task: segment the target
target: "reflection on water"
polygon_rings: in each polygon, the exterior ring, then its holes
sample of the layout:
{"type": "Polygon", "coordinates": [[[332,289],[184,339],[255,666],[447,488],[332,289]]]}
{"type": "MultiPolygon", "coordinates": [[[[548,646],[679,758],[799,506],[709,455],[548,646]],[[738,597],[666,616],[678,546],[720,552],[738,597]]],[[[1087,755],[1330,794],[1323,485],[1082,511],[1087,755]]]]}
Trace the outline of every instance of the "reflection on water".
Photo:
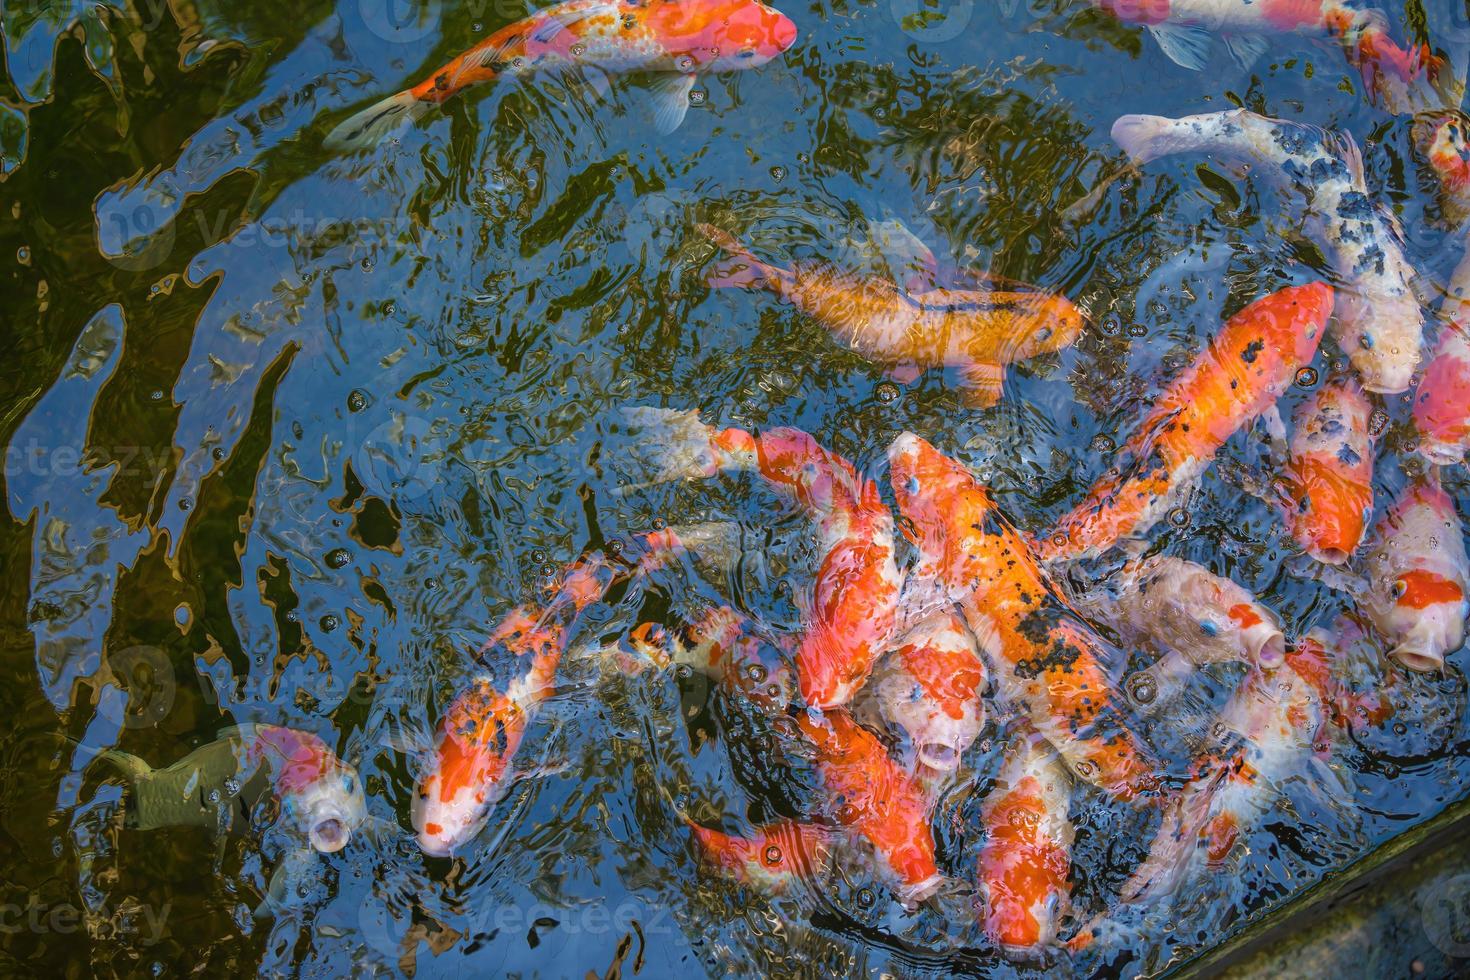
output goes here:
{"type": "MultiPolygon", "coordinates": [[[[695,672],[609,669],[639,622],[677,626],[702,604],[732,602],[776,637],[794,631],[819,553],[804,512],[748,475],[648,485],[627,406],[695,409],[718,426],[803,428],[887,490],[887,446],[908,429],[964,461],[1024,530],[1041,536],[1105,471],[1150,402],[1235,309],[1324,261],[1266,190],[1190,157],[1130,171],[1107,131],[1122,111],[1176,115],[1238,106],[1353,131],[1364,144],[1367,182],[1398,210],[1411,263],[1441,283],[1458,257],[1414,166],[1410,125],[1369,105],[1339,53],[1299,36],[1278,37],[1250,72],[1222,58],[1206,74],[1181,71],[1135,30],[1080,3],[816,3],[784,9],[800,32],[794,47],[758,70],[700,76],[683,126],[663,136],[650,124],[650,79],[621,77],[607,91],[559,76],[476,88],[357,156],[325,149],[325,134],[352,111],[416,82],[525,7],[344,2],[295,5],[32,3],[4,12],[8,80],[0,91],[0,250],[12,356],[0,373],[6,453],[4,763],[0,819],[14,856],[0,901],[40,917],[0,945],[27,970],[53,970],[84,957],[99,972],[513,972],[1007,973],[965,891],[905,910],[886,877],[855,853],[772,899],[708,870],[683,819],[730,832],[814,814],[824,774],[792,727],[695,672]],[[408,822],[423,746],[494,624],[580,556],[653,529],[736,522],[716,561],[615,592],[589,609],[485,830],[454,860],[425,857],[408,822]],[[900,385],[798,310],[764,292],[709,287],[719,256],[698,223],[730,229],[768,262],[813,262],[899,279],[918,266],[953,284],[985,271],[1070,297],[1090,321],[1075,345],[1012,364],[1000,406],[976,412],[941,367],[900,385]],[[313,732],[361,778],[367,815],[344,849],[309,861],[268,797],[233,829],[120,827],[120,789],[94,757],[116,747],[160,769],[249,722],[313,732]]],[[[1465,795],[1465,690],[1459,653],[1441,677],[1388,668],[1369,639],[1346,656],[1351,682],[1393,690],[1393,722],[1351,725],[1334,737],[1331,769],[1292,781],[1226,878],[1188,884],[1170,909],[1139,907],[1073,961],[1079,973],[1164,969],[1465,795]]],[[[1229,442],[1188,505],[1152,533],[1165,550],[1234,580],[1278,613],[1289,637],[1332,624],[1349,601],[1335,583],[1307,576],[1276,512],[1231,477],[1268,466],[1271,440],[1252,432],[1229,442]]],[[[1069,933],[1108,908],[1144,858],[1158,815],[1074,790],[1069,933]]],[[[932,817],[941,869],[967,880],[985,842],[982,810],[1014,731],[993,711],[932,817]]],[[[1180,783],[1241,673],[1228,667],[1201,674],[1147,732],[1167,775],[1180,783]]],[[[1412,475],[1410,402],[1385,396],[1378,498],[1390,500],[1412,475]]],[[[1434,10],[1431,35],[1461,65],[1468,29],[1434,10]]],[[[1442,474],[1462,510],[1469,491],[1462,466],[1442,474]]],[[[1287,419],[1319,384],[1314,377],[1282,398],[1287,419]]]]}

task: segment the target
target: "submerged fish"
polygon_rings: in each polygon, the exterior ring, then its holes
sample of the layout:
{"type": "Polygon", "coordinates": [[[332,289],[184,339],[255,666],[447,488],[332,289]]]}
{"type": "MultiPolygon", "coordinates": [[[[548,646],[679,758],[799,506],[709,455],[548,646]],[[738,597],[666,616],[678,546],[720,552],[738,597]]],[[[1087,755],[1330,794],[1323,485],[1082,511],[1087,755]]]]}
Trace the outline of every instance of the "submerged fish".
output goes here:
{"type": "Polygon", "coordinates": [[[1427,113],[1416,120],[1413,129],[1414,145],[1433,174],[1437,185],[1440,209],[1444,223],[1454,228],[1462,226],[1470,217],[1470,119],[1457,109],[1443,112],[1427,113]]]}
{"type": "Polygon", "coordinates": [[[1372,406],[1355,381],[1345,380],[1325,384],[1297,410],[1288,463],[1280,481],[1286,522],[1292,537],[1312,558],[1329,565],[1345,565],[1361,544],[1373,511],[1373,442],[1370,429],[1372,406]]]}
{"type": "Polygon", "coordinates": [[[796,715],[797,726],[815,748],[815,763],[825,790],[830,817],[847,832],[866,842],[896,885],[902,900],[916,903],[934,893],[943,881],[936,863],[934,839],[928,822],[928,800],[921,784],[889,755],[886,746],[871,732],[854,721],[843,708],[823,712],[811,711],[796,715]]]}
{"type": "Polygon", "coordinates": [[[1057,940],[1058,919],[1070,909],[1070,855],[1075,832],[1068,817],[1072,779],[1045,738],[1027,732],[1009,747],[1000,773],[981,808],[987,838],[978,860],[978,882],[985,901],[983,920],[986,936],[1011,959],[1034,960],[1044,957],[1057,940]]]}
{"type": "Polygon", "coordinates": [[[1333,289],[1321,283],[1282,289],[1251,304],[1232,316],[1192,365],[1172,381],[1156,401],[1138,429],[1120,451],[1118,465],[1092,488],[1086,498],[1060,519],[1055,530],[1038,545],[1044,561],[1099,556],[1124,537],[1142,535],[1190,492],[1218,451],[1236,431],[1272,408],[1300,369],[1312,360],[1333,307],[1333,289]]]}
{"type": "Polygon", "coordinates": [[[1453,501],[1439,485],[1437,476],[1431,475],[1410,483],[1373,527],[1364,566],[1368,589],[1360,600],[1363,611],[1391,647],[1390,655],[1414,671],[1442,671],[1445,658],[1464,644],[1466,619],[1470,609],[1466,588],[1470,588],[1470,572],[1461,523],[1453,501]]]}
{"type": "Polygon", "coordinates": [[[701,423],[696,413],[635,408],[626,415],[647,428],[662,479],[706,477],[718,472],[747,471],[757,473],[774,489],[794,499],[816,521],[821,561],[810,598],[803,596],[804,630],[795,658],[801,695],[810,707],[827,708],[847,703],[863,685],[894,631],[901,582],[894,560],[894,520],[873,481],[858,473],[849,461],[821,446],[811,435],[793,428],[774,428],[757,435],[735,428],[719,430],[701,423]]]}
{"type": "Polygon", "coordinates": [[[1335,337],[1369,391],[1392,394],[1407,390],[1420,359],[1425,317],[1411,284],[1416,275],[1404,253],[1400,230],[1393,214],[1373,201],[1366,185],[1360,151],[1350,135],[1265,117],[1242,109],[1172,119],[1142,115],[1122,115],[1111,128],[1114,141],[1140,164],[1178,153],[1207,153],[1238,166],[1258,166],[1271,180],[1303,197],[1307,233],[1325,251],[1338,287],[1335,337]]]}
{"type": "Polygon", "coordinates": [[[937,773],[953,771],[959,766],[962,754],[974,743],[985,723],[986,710],[981,697],[985,682],[984,664],[968,631],[953,615],[941,615],[926,624],[882,660],[871,681],[883,718],[905,732],[916,762],[937,773]]]}
{"type": "Polygon", "coordinates": [[[552,72],[581,72],[594,85],[605,86],[607,73],[652,72],[662,75],[654,93],[656,126],[665,134],[677,128],[688,109],[690,92],[698,75],[760,67],[787,50],[797,38],[797,28],[783,13],[754,0],[567,0],[503,27],[413,87],[374,104],[343,121],[325,139],[330,148],[369,149],[393,129],[420,116],[470,86],[509,77],[552,72]]]}
{"type": "Polygon", "coordinates": [[[690,621],[682,631],[674,633],[652,623],[641,624],[630,636],[630,641],[641,654],[661,669],[681,665],[703,674],[729,694],[744,697],[771,716],[784,712],[796,693],[795,679],[782,657],[783,652],[756,634],[750,620],[729,607],[709,608],[690,621]]]}
{"type": "Polygon", "coordinates": [[[1154,37],[1167,57],[1184,68],[1199,71],[1206,67],[1215,35],[1219,35],[1236,61],[1248,71],[1266,50],[1268,34],[1291,33],[1332,40],[1341,45],[1349,62],[1359,70],[1370,94],[1380,99],[1390,111],[1409,111],[1430,94],[1425,92],[1417,102],[1412,86],[1438,74],[1441,65],[1426,48],[1403,49],[1392,38],[1382,12],[1370,9],[1357,9],[1339,0],[1091,0],[1096,7],[1127,22],[1140,24],[1154,37]]]}
{"type": "Polygon", "coordinates": [[[1077,776],[1127,801],[1153,791],[1159,784],[1156,762],[1128,728],[1123,712],[1127,705],[1102,662],[1108,647],[1094,629],[1069,605],[1037,561],[1025,539],[1003,517],[985,489],[960,465],[914,434],[904,432],[889,448],[890,471],[896,498],[920,555],[910,578],[923,582],[957,605],[986,659],[999,698],[1025,712],[1033,727],[1051,743],[1077,776]]]}
{"type": "Polygon", "coordinates": [[[1287,644],[1277,616],[1234,580],[1215,575],[1199,564],[1172,556],[1157,556],[1126,564],[1109,582],[1107,589],[1078,599],[1081,608],[1114,629],[1126,645],[1149,643],[1163,655],[1151,666],[1130,676],[1127,686],[1131,699],[1140,706],[1158,706],[1170,701],[1197,667],[1224,662],[1239,662],[1270,668],[1281,665],[1287,644]]]}
{"type": "Polygon", "coordinates": [[[1463,461],[1470,444],[1470,253],[1466,253],[1454,272],[1440,309],[1441,325],[1437,346],[1420,382],[1414,401],[1413,417],[1420,441],[1419,452],[1429,461],[1438,465],[1452,465],[1463,461]]]}
{"type": "Polygon", "coordinates": [[[247,827],[256,804],[266,796],[275,796],[280,808],[280,823],[300,845],[283,858],[273,873],[257,916],[264,916],[284,905],[296,881],[316,869],[313,852],[333,853],[343,849],[368,818],[362,783],[354,767],[342,762],[320,737],[310,733],[274,725],[245,724],[224,731],[219,739],[201,747],[166,768],[154,769],[137,756],[112,749],[97,756],[120,771],[128,779],[124,801],[125,825],[138,831],[185,825],[237,831],[247,827]]]}
{"type": "Polygon", "coordinates": [[[888,366],[897,380],[911,382],[924,369],[947,367],[960,371],[962,391],[969,403],[983,408],[1000,400],[1007,365],[1074,344],[1086,322],[1083,313],[1065,297],[1027,289],[980,290],[933,288],[913,293],[885,278],[856,276],[820,263],[797,263],[785,268],[760,261],[730,234],[708,225],[699,225],[700,231],[734,257],[709,279],[714,286],[765,286],[819,321],[842,342],[869,359],[888,366]]]}
{"type": "Polygon", "coordinates": [[[685,818],[703,860],[738,883],[751,887],[764,894],[781,895],[801,881],[812,881],[825,870],[832,857],[831,841],[833,830],[822,826],[791,821],[780,821],[757,829],[749,836],[732,836],[685,818]]]}

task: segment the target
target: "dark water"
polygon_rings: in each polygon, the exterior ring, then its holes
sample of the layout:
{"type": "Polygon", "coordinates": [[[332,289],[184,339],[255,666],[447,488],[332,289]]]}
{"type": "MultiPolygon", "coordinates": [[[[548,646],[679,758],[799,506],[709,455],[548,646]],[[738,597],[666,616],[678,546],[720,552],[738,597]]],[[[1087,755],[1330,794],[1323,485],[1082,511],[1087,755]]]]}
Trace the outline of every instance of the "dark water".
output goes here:
{"type": "MultiPolygon", "coordinates": [[[[527,9],[513,3],[386,7],[383,2],[111,5],[28,3],[4,8],[9,80],[0,91],[0,306],[9,355],[0,366],[0,432],[6,440],[3,589],[1,969],[22,973],[543,975],[1016,972],[984,947],[974,923],[903,912],[868,871],[850,867],[816,894],[769,901],[702,871],[668,797],[731,829],[799,806],[802,773],[772,777],[747,720],[729,714],[698,679],[569,677],[528,735],[520,780],[471,850],[455,862],[424,858],[408,826],[415,763],[383,740],[390,717],[429,726],[470,669],[465,655],[508,608],[585,550],[666,523],[735,520],[779,560],[765,583],[734,582],[746,606],[788,626],[807,551],[804,520],[746,481],[625,490],[623,405],[699,408],[707,422],[800,426],[876,475],[895,434],[914,429],[976,469],[1023,527],[1041,531],[1095,479],[1146,403],[1230,311],[1304,273],[1313,257],[1267,198],[1181,158],[1115,184],[1079,223],[1062,213],[1124,162],[1106,135],[1119,112],[1186,113],[1237,106],[1351,130],[1364,143],[1371,185],[1401,212],[1415,265],[1443,277],[1460,248],[1424,220],[1428,199],[1410,152],[1408,123],[1367,106],[1338,53],[1284,36],[1252,75],[1221,58],[1203,75],[1177,69],[1139,32],[1065,0],[783,4],[801,32],[795,48],[760,70],[702,80],[703,99],[672,137],[648,126],[646,81],[619,82],[606,101],[556,79],[477,91],[363,157],[327,153],[321,137],[351,109],[403,87],[527,9]],[[939,371],[900,389],[802,315],[764,293],[710,290],[703,282],[713,250],[690,225],[700,219],[740,230],[760,252],[877,267],[864,218],[898,217],[947,261],[1063,290],[1093,316],[1076,348],[1018,366],[999,409],[967,411],[939,371]],[[89,817],[112,793],[73,746],[119,746],[160,766],[247,720],[315,731],[359,768],[380,830],[324,861],[288,913],[251,919],[284,844],[270,832],[218,838],[202,829],[98,832],[89,817]],[[107,674],[128,677],[126,706],[107,674]]],[[[1198,885],[1169,923],[1154,923],[1122,950],[1077,960],[1079,974],[1163,969],[1466,795],[1463,651],[1443,679],[1400,678],[1413,693],[1406,723],[1341,746],[1359,804],[1345,811],[1309,794],[1263,821],[1231,886],[1198,885]]],[[[1271,511],[1212,474],[1182,525],[1155,530],[1172,550],[1234,577],[1280,611],[1292,635],[1333,620],[1341,595],[1290,574],[1291,545],[1271,511]]],[[[1100,912],[1143,855],[1150,827],[1079,792],[1073,893],[1083,913],[1100,912]]],[[[980,789],[1000,762],[990,729],[970,759],[978,787],[951,800],[937,827],[945,868],[962,876],[975,865],[980,789]]],[[[1389,397],[1380,501],[1402,485],[1408,396],[1389,397]]],[[[652,594],[597,611],[608,637],[669,604],[652,594]]],[[[1241,436],[1221,458],[1256,461],[1262,440],[1241,436]]],[[[1464,467],[1444,474],[1464,512],[1470,499],[1464,467]]],[[[1414,2],[1395,21],[1422,22],[1414,2]]]]}

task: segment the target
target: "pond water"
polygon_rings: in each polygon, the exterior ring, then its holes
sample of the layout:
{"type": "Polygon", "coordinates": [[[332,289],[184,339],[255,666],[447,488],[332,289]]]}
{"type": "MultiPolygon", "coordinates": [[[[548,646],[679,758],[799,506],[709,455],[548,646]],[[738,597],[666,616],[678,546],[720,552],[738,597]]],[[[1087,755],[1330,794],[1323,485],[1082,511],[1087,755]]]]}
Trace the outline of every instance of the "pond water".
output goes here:
{"type": "MultiPolygon", "coordinates": [[[[702,571],[695,589],[737,605],[775,635],[797,633],[818,550],[807,515],[752,477],[651,482],[631,406],[691,409],[719,427],[804,429],[876,481],[890,506],[887,447],[910,430],[970,467],[1020,529],[1041,539],[1100,476],[1158,394],[1233,313],[1269,291],[1328,274],[1282,196],[1196,156],[1169,157],[1112,180],[1128,162],[1108,133],[1120,113],[1186,114],[1238,108],[1352,132],[1363,147],[1367,184],[1403,223],[1406,257],[1427,280],[1444,281],[1462,252],[1415,158],[1409,118],[1376,107],[1339,51],[1301,35],[1277,34],[1250,71],[1217,52],[1203,73],[1174,65],[1147,34],[1083,2],[982,0],[779,3],[799,31],[793,46],[758,68],[699,76],[682,126],[661,134],[646,73],[599,86],[557,75],[476,87],[355,154],[323,142],[348,114],[422,79],[490,32],[532,12],[521,4],[383,0],[238,4],[29,0],[3,11],[8,79],[0,89],[0,291],[9,356],[0,368],[7,521],[0,523],[3,632],[0,949],[7,970],[44,974],[477,975],[1008,975],[1063,968],[1085,976],[1164,972],[1466,795],[1470,774],[1463,650],[1437,674],[1413,674],[1372,652],[1371,682],[1393,692],[1393,719],[1336,733],[1327,784],[1304,771],[1253,827],[1228,872],[1184,882],[1167,910],[1142,910],[1093,945],[1039,966],[1002,956],[961,891],[909,909],[860,848],[804,887],[771,897],[702,863],[680,814],[731,833],[821,809],[812,761],[698,674],[610,669],[603,654],[568,657],[514,759],[515,777],[481,833],[449,858],[424,853],[410,818],[421,761],[403,741],[436,725],[496,623],[582,556],[661,528],[720,524],[740,545],[702,571]],[[958,279],[984,271],[1068,296],[1088,317],[1075,345],[1012,366],[999,406],[974,408],[942,369],[901,384],[770,291],[710,288],[718,252],[699,223],[730,229],[762,257],[902,277],[904,264],[878,231],[906,227],[958,279]],[[94,758],[114,747],[163,768],[243,723],[315,733],[362,778],[368,819],[346,848],[311,861],[260,915],[271,877],[301,854],[267,798],[247,832],[123,826],[119,778],[94,758]]],[[[1234,579],[1279,614],[1289,638],[1329,625],[1354,602],[1334,581],[1309,575],[1275,508],[1242,491],[1233,474],[1264,467],[1270,440],[1249,426],[1229,441],[1187,505],[1148,534],[1153,547],[1234,579]]],[[[1072,791],[1071,932],[1108,911],[1147,852],[1160,817],[1080,785],[1072,791]]],[[[996,708],[930,818],[943,874],[970,881],[985,837],[981,808],[1016,729],[996,708]]],[[[1177,786],[1244,669],[1228,664],[1197,677],[1175,711],[1132,719],[1177,786]]],[[[690,588],[661,579],[614,591],[577,625],[578,650],[619,643],[642,621],[677,626],[690,588]]],[[[1374,484],[1382,503],[1420,472],[1409,394],[1372,395],[1384,423],[1374,484]]],[[[1470,19],[1454,0],[1387,5],[1395,33],[1425,32],[1452,60],[1470,44],[1470,19]]],[[[1287,419],[1342,359],[1330,341],[1280,403],[1287,419]]],[[[1440,472],[1462,515],[1470,509],[1464,465],[1440,472]]],[[[1062,573],[1078,589],[1102,566],[1078,564],[1062,573]]]]}

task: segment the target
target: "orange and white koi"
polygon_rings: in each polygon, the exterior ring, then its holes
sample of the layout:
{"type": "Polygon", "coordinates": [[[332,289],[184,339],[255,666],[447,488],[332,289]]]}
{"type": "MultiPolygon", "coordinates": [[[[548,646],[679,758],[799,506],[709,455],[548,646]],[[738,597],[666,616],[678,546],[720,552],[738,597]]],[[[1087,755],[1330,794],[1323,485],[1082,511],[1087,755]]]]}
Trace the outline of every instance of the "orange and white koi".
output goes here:
{"type": "Polygon", "coordinates": [[[1075,832],[1068,817],[1072,778],[1050,745],[1038,735],[1028,733],[1009,746],[1001,772],[981,808],[986,837],[978,862],[978,883],[985,900],[983,919],[986,936],[1012,959],[1040,959],[1057,941],[1058,918],[1070,908],[1070,856],[1075,832]]]}
{"type": "Polygon", "coordinates": [[[518,672],[507,681],[492,671],[479,674],[453,698],[441,721],[438,740],[417,788],[411,813],[421,849],[430,854],[443,857],[466,844],[483,828],[500,793],[504,792],[512,761],[534,716],[554,688],[556,673],[579,615],[618,582],[651,572],[684,551],[675,531],[667,529],[647,534],[613,560],[596,556],[574,563],[562,576],[550,602],[523,604],[509,613],[491,634],[476,658],[482,663],[510,664],[518,672]]]}
{"type": "Polygon", "coordinates": [[[784,712],[797,692],[795,679],[783,656],[786,652],[757,635],[750,620],[731,608],[722,606],[707,609],[690,621],[682,631],[672,632],[651,623],[642,624],[629,636],[634,648],[660,668],[682,665],[703,674],[719,685],[727,694],[747,698],[770,716],[784,712]]]}
{"type": "Polygon", "coordinates": [[[1470,218],[1470,120],[1460,111],[1451,109],[1438,113],[1429,113],[1416,120],[1413,130],[1414,145],[1433,174],[1438,186],[1439,205],[1443,222],[1453,228],[1461,226],[1470,218]]]}
{"type": "Polygon", "coordinates": [[[782,821],[759,828],[749,836],[732,836],[684,818],[693,836],[702,860],[738,882],[770,895],[784,894],[800,881],[811,882],[824,872],[832,858],[832,829],[823,826],[793,821],[782,821]]]}
{"type": "Polygon", "coordinates": [[[1294,540],[1313,558],[1328,565],[1344,565],[1360,546],[1373,511],[1373,450],[1371,428],[1372,406],[1355,381],[1325,383],[1296,413],[1288,463],[1280,481],[1286,523],[1294,540]]]}
{"type": "Polygon", "coordinates": [[[1103,662],[1108,650],[1106,643],[1064,598],[1038,562],[1024,537],[1003,517],[986,490],[960,465],[914,434],[905,432],[889,447],[890,470],[897,501],[920,556],[910,576],[957,605],[986,658],[990,676],[1000,699],[1026,712],[1033,727],[1051,743],[1077,776],[1127,801],[1152,792],[1158,785],[1157,767],[1151,755],[1127,727],[1124,700],[1103,662]]]}
{"type": "Polygon", "coordinates": [[[1470,563],[1467,559],[1463,529],[1453,501],[1440,486],[1436,476],[1430,475],[1409,484],[1373,527],[1363,568],[1368,585],[1359,605],[1380,634],[1393,646],[1389,654],[1413,671],[1442,671],[1445,658],[1464,644],[1466,619],[1470,611],[1470,563]]]}
{"type": "Polygon", "coordinates": [[[944,367],[959,369],[963,393],[970,404],[986,408],[999,401],[1008,364],[1066,348],[1076,341],[1087,319],[1067,298],[1015,284],[992,290],[932,288],[913,293],[884,277],[860,277],[821,263],[796,263],[786,268],[759,260],[733,235],[703,223],[698,229],[733,257],[708,279],[715,286],[764,286],[817,320],[840,341],[867,358],[889,367],[896,380],[911,382],[924,369],[944,367]]]}
{"type": "Polygon", "coordinates": [[[1097,483],[1082,502],[1061,518],[1054,532],[1038,545],[1043,561],[1099,556],[1124,537],[1142,535],[1188,494],[1232,433],[1271,409],[1293,380],[1298,369],[1312,361],[1333,306],[1333,289],[1322,283],[1283,289],[1254,302],[1232,316],[1191,366],[1167,385],[1134,435],[1125,443],[1112,473],[1097,483]]]}
{"type": "Polygon", "coordinates": [[[1441,63],[1423,46],[1405,50],[1392,39],[1384,16],[1380,11],[1354,8],[1339,0],[1092,0],[1095,6],[1127,22],[1140,24],[1154,37],[1167,57],[1184,68],[1199,71],[1207,66],[1214,33],[1222,36],[1231,55],[1243,68],[1250,69],[1269,46],[1265,35],[1288,32],[1330,39],[1341,45],[1349,62],[1359,70],[1370,93],[1393,112],[1411,111],[1426,100],[1415,97],[1412,87],[1439,74],[1441,63]]]}
{"type": "Polygon", "coordinates": [[[660,133],[676,130],[688,109],[690,92],[698,75],[756,68],[779,56],[794,43],[798,29],[784,14],[755,0],[566,0],[499,29],[413,87],[374,104],[340,123],[325,139],[329,147],[359,149],[371,147],[399,125],[418,118],[470,86],[547,72],[583,72],[594,85],[604,86],[607,74],[635,72],[661,73],[655,118],[660,133]]]}
{"type": "Polygon", "coordinates": [[[807,622],[795,657],[801,695],[808,705],[820,709],[845,704],[863,686],[894,631],[902,582],[895,564],[894,521],[874,482],[856,471],[850,462],[820,445],[811,435],[792,428],[774,428],[757,435],[735,428],[720,430],[702,424],[695,413],[636,408],[626,415],[646,428],[660,458],[660,479],[704,477],[718,472],[743,470],[758,473],[771,487],[795,500],[816,521],[822,558],[810,598],[804,600],[807,622]]]}
{"type": "Polygon", "coordinates": [[[1442,323],[1436,348],[1420,382],[1414,401],[1413,417],[1420,441],[1419,452],[1435,465],[1452,465],[1463,461],[1470,444],[1470,252],[1461,260],[1453,274],[1439,311],[1442,323]]]}
{"type": "Polygon", "coordinates": [[[1404,253],[1402,234],[1394,214],[1374,200],[1367,187],[1360,150],[1351,135],[1266,117],[1242,109],[1170,119],[1156,116],[1125,115],[1112,128],[1113,139],[1135,162],[1144,163],[1178,153],[1209,153],[1213,159],[1260,174],[1302,199],[1304,231],[1322,249],[1339,289],[1334,335],[1369,392],[1398,393],[1408,389],[1422,353],[1425,317],[1412,285],[1417,273],[1404,253]]]}
{"type": "Polygon", "coordinates": [[[952,615],[942,615],[925,624],[881,661],[870,682],[885,721],[904,731],[916,763],[937,774],[955,771],[964,752],[976,741],[987,717],[982,697],[985,680],[984,664],[967,629],[952,615]]]}
{"type": "Polygon", "coordinates": [[[1209,664],[1238,661],[1271,669],[1282,664],[1287,642],[1277,616],[1242,586],[1191,561],[1169,556],[1157,556],[1128,563],[1108,581],[1106,588],[1077,599],[1080,609],[1114,629],[1126,645],[1149,643],[1162,654],[1153,665],[1130,676],[1126,685],[1131,700],[1141,706],[1159,706],[1172,699],[1196,668],[1209,664]]]}
{"type": "Polygon", "coordinates": [[[797,726],[815,748],[815,763],[826,792],[831,818],[848,833],[866,841],[897,886],[901,898],[910,903],[930,896],[943,881],[936,862],[934,839],[928,821],[928,801],[922,785],[893,759],[882,742],[871,732],[854,721],[843,708],[822,712],[810,711],[796,715],[797,726]]]}

